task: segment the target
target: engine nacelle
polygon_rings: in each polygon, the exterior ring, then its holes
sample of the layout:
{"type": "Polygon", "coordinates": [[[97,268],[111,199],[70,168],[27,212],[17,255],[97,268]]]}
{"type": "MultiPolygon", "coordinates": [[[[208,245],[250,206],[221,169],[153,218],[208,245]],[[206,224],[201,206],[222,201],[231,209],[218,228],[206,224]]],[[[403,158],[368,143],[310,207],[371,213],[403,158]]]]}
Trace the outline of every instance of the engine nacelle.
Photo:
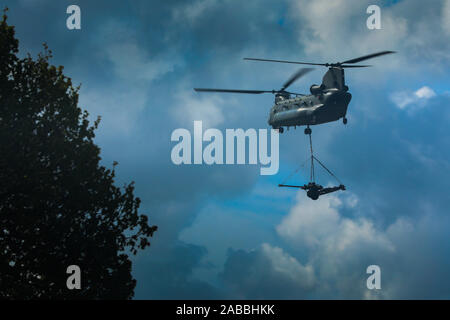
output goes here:
{"type": "Polygon", "coordinates": [[[320,94],[322,93],[324,88],[323,84],[319,86],[320,85],[313,84],[312,86],[311,84],[310,90],[311,94],[316,95],[320,94]]]}

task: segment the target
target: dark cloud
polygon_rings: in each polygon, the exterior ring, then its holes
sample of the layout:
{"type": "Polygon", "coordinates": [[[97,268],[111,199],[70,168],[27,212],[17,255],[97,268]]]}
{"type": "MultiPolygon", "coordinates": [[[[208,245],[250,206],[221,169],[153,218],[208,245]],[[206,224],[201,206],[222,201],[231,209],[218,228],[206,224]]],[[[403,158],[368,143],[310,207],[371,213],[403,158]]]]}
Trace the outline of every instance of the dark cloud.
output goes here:
{"type": "Polygon", "coordinates": [[[173,244],[169,246],[163,246],[163,248],[152,248],[152,256],[148,257],[144,257],[136,261],[136,266],[134,272],[136,278],[139,279],[135,293],[136,299],[218,299],[223,298],[222,292],[211,285],[203,281],[191,279],[193,269],[199,266],[199,262],[206,253],[204,248],[197,246],[183,243],[173,244]]]}
{"type": "Polygon", "coordinates": [[[314,281],[314,276],[312,268],[303,266],[293,258],[284,253],[281,249],[264,244],[260,249],[248,252],[243,250],[230,250],[224,267],[224,271],[220,276],[226,287],[230,290],[229,295],[230,297],[242,299],[303,299],[308,298],[308,291],[313,287],[314,281]]]}

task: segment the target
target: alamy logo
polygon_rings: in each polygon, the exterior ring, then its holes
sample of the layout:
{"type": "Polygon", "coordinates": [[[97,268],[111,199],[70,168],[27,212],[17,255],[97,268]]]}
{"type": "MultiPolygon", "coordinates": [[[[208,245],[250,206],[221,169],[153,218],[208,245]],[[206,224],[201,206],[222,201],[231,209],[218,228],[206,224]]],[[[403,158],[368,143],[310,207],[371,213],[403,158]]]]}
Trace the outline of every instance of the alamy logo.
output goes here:
{"type": "Polygon", "coordinates": [[[77,290],[81,289],[81,270],[79,266],[75,265],[71,265],[67,268],[66,273],[68,274],[72,274],[67,278],[66,285],[69,290],[71,290],[77,289],[77,290]]]}
{"type": "Polygon", "coordinates": [[[66,23],[66,25],[69,30],[75,30],[73,29],[80,30],[81,28],[81,10],[79,6],[75,5],[71,5],[67,7],[66,13],[71,15],[67,18],[66,23]]]}
{"type": "Polygon", "coordinates": [[[371,30],[377,29],[381,29],[381,10],[379,6],[377,5],[371,5],[366,9],[367,14],[371,14],[367,19],[366,24],[368,29],[371,30]]]}
{"type": "Polygon", "coordinates": [[[371,274],[368,278],[366,284],[368,289],[370,290],[377,289],[381,289],[381,270],[379,266],[377,265],[369,265],[366,270],[367,274],[371,274]]]}
{"type": "Polygon", "coordinates": [[[226,147],[224,150],[224,137],[220,130],[211,127],[203,132],[202,121],[194,121],[193,148],[193,162],[192,159],[192,140],[190,131],[184,128],[180,128],[173,131],[171,137],[172,142],[179,142],[172,148],[171,159],[175,165],[205,164],[211,165],[216,164],[220,165],[225,164],[229,165],[234,164],[242,165],[246,163],[246,154],[248,154],[248,164],[256,165],[259,161],[261,165],[260,172],[261,175],[273,175],[277,173],[279,169],[279,134],[277,130],[270,130],[270,141],[271,151],[269,156],[268,152],[267,129],[259,129],[258,132],[254,129],[226,129],[225,136],[225,143],[226,147]],[[209,143],[203,149],[203,142],[209,143]]]}

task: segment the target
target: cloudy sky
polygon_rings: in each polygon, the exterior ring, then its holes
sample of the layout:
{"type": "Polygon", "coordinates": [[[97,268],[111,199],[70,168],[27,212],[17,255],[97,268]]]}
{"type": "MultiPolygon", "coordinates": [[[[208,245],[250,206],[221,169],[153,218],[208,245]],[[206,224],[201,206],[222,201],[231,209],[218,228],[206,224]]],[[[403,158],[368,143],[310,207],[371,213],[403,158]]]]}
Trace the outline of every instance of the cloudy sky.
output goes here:
{"type": "MultiPolygon", "coordinates": [[[[371,299],[408,298],[450,298],[450,209],[450,136],[449,132],[450,112],[450,0],[417,1],[345,0],[227,1],[223,0],[163,1],[95,1],[7,0],[0,3],[10,8],[9,22],[16,26],[22,54],[37,55],[46,41],[54,53],[53,64],[65,66],[65,73],[81,85],[80,106],[103,120],[96,136],[106,167],[118,160],[119,183],[135,180],[137,195],[143,200],[142,209],[159,228],[149,249],[134,258],[134,275],[138,281],[135,293],[137,299],[256,298],[294,299],[341,298],[371,299]],[[397,54],[371,60],[372,68],[346,70],[346,80],[354,97],[349,107],[347,127],[339,122],[313,127],[316,156],[333,169],[347,187],[347,191],[324,196],[313,202],[304,193],[276,188],[308,155],[308,144],[302,130],[291,130],[280,136],[280,172],[273,176],[259,176],[259,165],[224,166],[176,166],[171,161],[171,132],[177,128],[193,129],[193,120],[202,120],[205,128],[267,128],[267,117],[274,98],[269,95],[250,96],[194,93],[192,87],[213,87],[275,90],[296,70],[297,66],[243,61],[245,56],[319,62],[336,62],[383,50],[396,50],[397,54]],[[72,3],[81,7],[82,30],[67,30],[66,9],[72,3]],[[381,6],[381,31],[366,28],[367,8],[371,3],[381,6]],[[373,263],[381,268],[381,290],[368,290],[366,268],[373,263]]],[[[320,83],[324,70],[319,67],[292,87],[304,93],[312,83],[320,83]]],[[[307,183],[307,173],[302,171],[289,182],[307,183]]],[[[323,185],[336,183],[324,173],[318,177],[323,185]]]]}

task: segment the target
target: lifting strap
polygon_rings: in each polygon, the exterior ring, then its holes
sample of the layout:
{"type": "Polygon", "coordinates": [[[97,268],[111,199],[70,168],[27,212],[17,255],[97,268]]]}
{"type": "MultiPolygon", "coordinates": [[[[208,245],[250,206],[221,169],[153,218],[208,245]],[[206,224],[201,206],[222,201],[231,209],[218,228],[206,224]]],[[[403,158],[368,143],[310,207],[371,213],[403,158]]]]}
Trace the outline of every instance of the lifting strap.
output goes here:
{"type": "Polygon", "coordinates": [[[325,170],[339,182],[339,184],[342,184],[342,182],[338,179],[336,175],[331,172],[331,170],[330,170],[319,160],[314,156],[313,157],[325,170]]]}
{"type": "Polygon", "coordinates": [[[325,169],[330,175],[336,179],[338,183],[342,185],[342,183],[335,174],[322,163],[319,159],[314,156],[312,142],[312,138],[310,133],[309,135],[310,149],[310,153],[311,155],[294,171],[286,178],[283,181],[279,186],[294,187],[298,187],[300,186],[285,185],[286,181],[289,179],[303,168],[308,161],[310,161],[311,166],[310,173],[310,181],[315,183],[315,174],[314,161],[318,161],[316,162],[325,169]]]}
{"type": "Polygon", "coordinates": [[[312,136],[310,132],[309,135],[310,148],[311,160],[311,167],[310,180],[311,182],[315,182],[315,178],[314,163],[314,159],[312,143],[312,136]]]}
{"type": "Polygon", "coordinates": [[[285,184],[286,181],[289,180],[289,179],[300,171],[310,159],[310,157],[308,157],[297,169],[290,174],[289,175],[289,176],[282,181],[281,185],[285,184]]]}

